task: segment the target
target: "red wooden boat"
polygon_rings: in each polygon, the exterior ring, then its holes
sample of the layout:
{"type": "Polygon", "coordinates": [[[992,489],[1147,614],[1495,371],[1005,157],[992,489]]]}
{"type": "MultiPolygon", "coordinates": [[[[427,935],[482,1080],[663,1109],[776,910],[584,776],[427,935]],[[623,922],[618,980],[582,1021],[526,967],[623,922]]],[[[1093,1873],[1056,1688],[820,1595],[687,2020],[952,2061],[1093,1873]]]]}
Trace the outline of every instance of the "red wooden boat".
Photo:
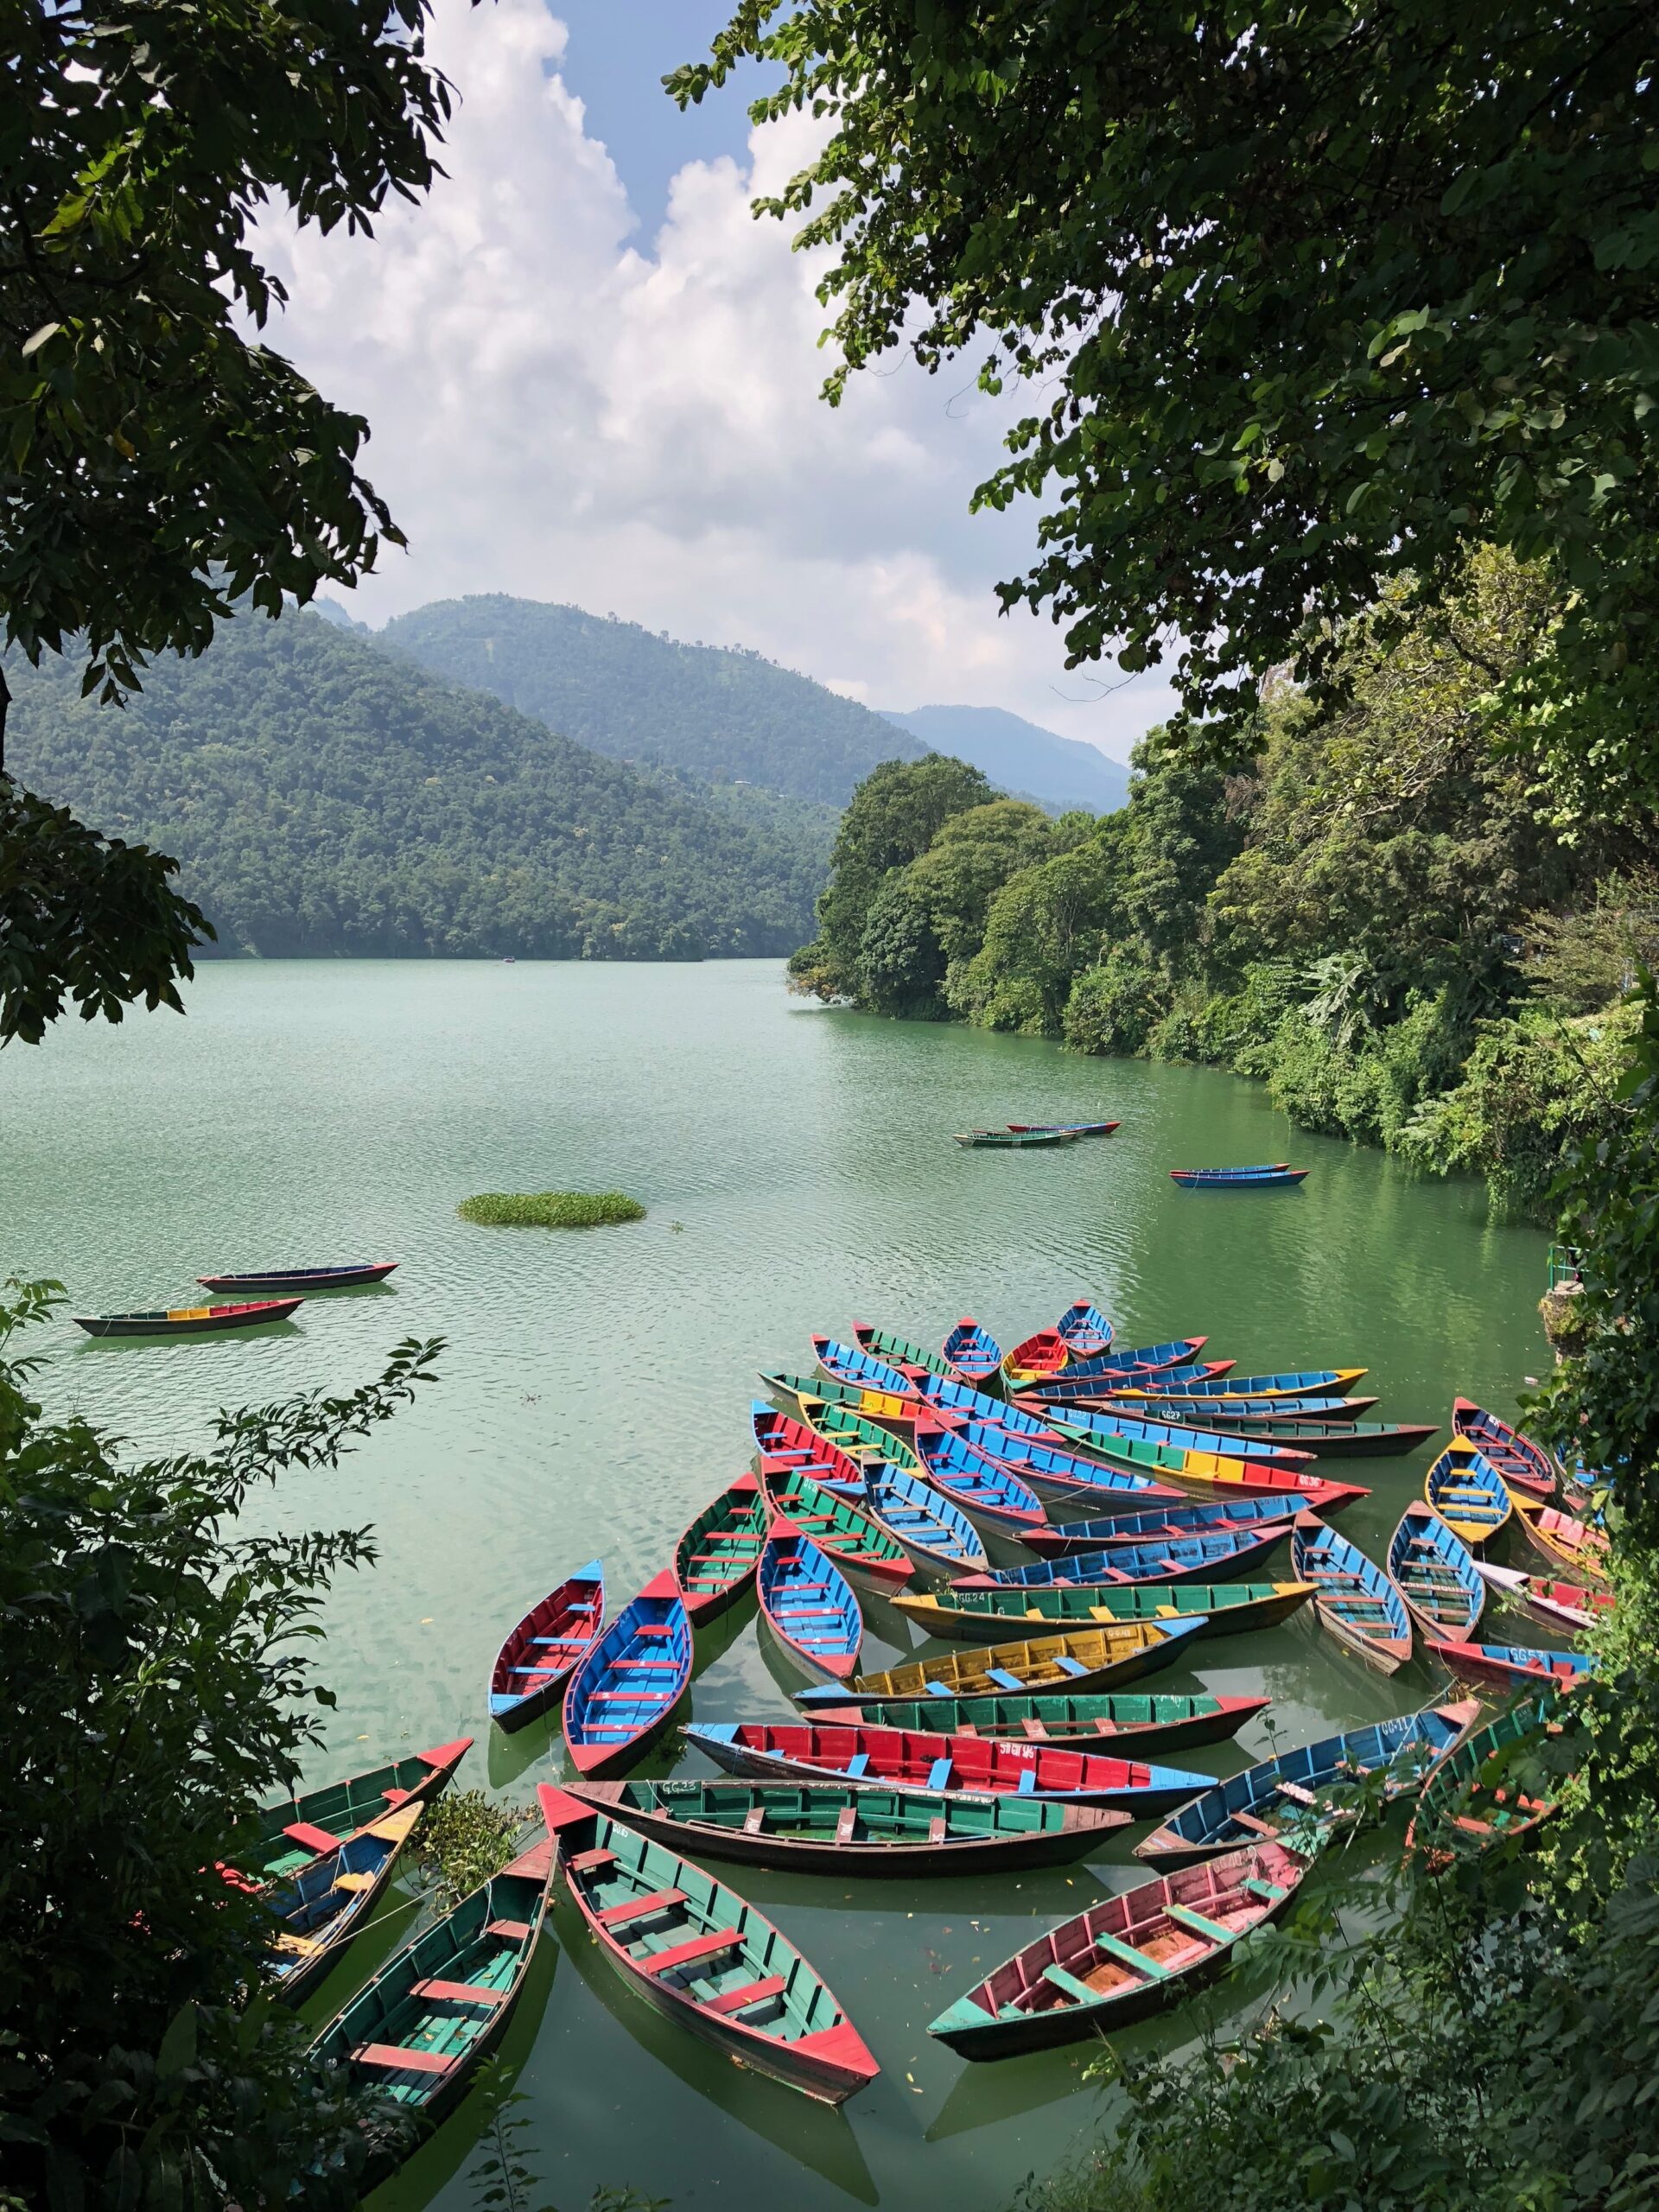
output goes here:
{"type": "Polygon", "coordinates": [[[1003,1374],[1014,1382],[1021,1384],[1033,1377],[1056,1376],[1071,1357],[1071,1348],[1057,1329],[1050,1328],[1035,1332],[1003,1356],[1003,1374]]]}
{"type": "Polygon", "coordinates": [[[1461,1681],[1491,1684],[1506,1691],[1532,1684],[1571,1688],[1586,1680],[1595,1666],[1594,1659],[1587,1655],[1552,1651],[1533,1647],[1516,1647],[1427,1638],[1425,1642],[1450,1673],[1461,1681]]]}
{"type": "Polygon", "coordinates": [[[1477,1564],[1484,1579],[1542,1620],[1577,1634],[1586,1630],[1597,1618],[1611,1615],[1616,1601],[1611,1594],[1577,1584],[1538,1577],[1480,1560],[1477,1564]]]}
{"type": "Polygon", "coordinates": [[[734,1605],[753,1580],[764,1541],[768,1516],[757,1479],[746,1471],[693,1519],[676,1545],[674,1571],[683,1605],[693,1626],[714,1619],[734,1605]]]}
{"type": "Polygon", "coordinates": [[[1604,1530],[1555,1508],[1527,1497],[1516,1500],[1515,1515],[1532,1548],[1554,1565],[1568,1567],[1586,1581],[1605,1587],[1608,1580],[1609,1539],[1604,1530]]]}
{"type": "Polygon", "coordinates": [[[600,1636],[603,1620],[604,1594],[601,1564],[597,1559],[580,1568],[541,1600],[512,1630],[501,1646],[491,1675],[487,1702],[492,1719],[505,1732],[513,1732],[543,1713],[561,1695],[569,1675],[600,1636]]]}
{"type": "Polygon", "coordinates": [[[304,1268],[269,1269],[204,1276],[196,1279],[201,1287],[218,1292],[245,1294],[262,1290],[286,1294],[378,1283],[394,1271],[398,1262],[389,1262],[304,1268]]]}
{"type": "Polygon", "coordinates": [[[75,1324],[94,1338],[181,1337],[215,1334],[282,1321],[295,1313],[304,1300],[296,1298],[171,1309],[148,1310],[100,1316],[73,1316],[75,1324]]]}
{"type": "Polygon", "coordinates": [[[1548,1452],[1530,1439],[1463,1396],[1454,1398],[1452,1421],[1454,1432],[1472,1442],[1508,1486],[1548,1503],[1555,1495],[1558,1471],[1548,1452]]]}

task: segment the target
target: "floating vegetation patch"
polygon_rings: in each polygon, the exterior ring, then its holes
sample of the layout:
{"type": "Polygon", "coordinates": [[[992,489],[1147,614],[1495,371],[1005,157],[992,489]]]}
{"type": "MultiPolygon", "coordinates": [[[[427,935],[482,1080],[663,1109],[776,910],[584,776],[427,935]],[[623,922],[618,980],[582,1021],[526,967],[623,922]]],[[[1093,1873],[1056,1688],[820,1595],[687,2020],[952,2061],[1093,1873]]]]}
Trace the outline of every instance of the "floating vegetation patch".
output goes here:
{"type": "Polygon", "coordinates": [[[646,1209],[636,1200],[620,1192],[547,1192],[526,1194],[490,1192],[471,1197],[457,1208],[462,1218],[481,1225],[534,1226],[576,1229],[627,1223],[645,1218],[646,1209]]]}
{"type": "Polygon", "coordinates": [[[423,1874],[439,1889],[447,1910],[505,1869],[518,1853],[520,1838],[536,1816],[529,1808],[500,1803],[477,1789],[446,1794],[427,1810],[416,1834],[423,1874]]]}

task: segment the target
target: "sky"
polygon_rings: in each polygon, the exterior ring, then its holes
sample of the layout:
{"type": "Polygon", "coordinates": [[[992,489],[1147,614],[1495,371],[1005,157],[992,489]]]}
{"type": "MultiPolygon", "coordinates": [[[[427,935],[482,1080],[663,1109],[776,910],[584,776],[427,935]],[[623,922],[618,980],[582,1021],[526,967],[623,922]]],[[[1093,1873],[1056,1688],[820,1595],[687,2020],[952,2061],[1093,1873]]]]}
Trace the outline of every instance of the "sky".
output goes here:
{"type": "Polygon", "coordinates": [[[823,311],[813,295],[822,263],[791,251],[788,226],[750,214],[751,194],[775,189],[810,157],[820,124],[797,116],[755,130],[745,112],[760,73],[683,117],[660,88],[664,71],[700,52],[727,12],[708,0],[436,0],[430,52],[461,94],[442,159],[448,175],[418,208],[393,203],[368,241],[266,224],[263,245],[291,302],[266,334],[332,397],[370,419],[366,469],[411,541],[343,601],[372,625],[430,600],[494,590],[578,605],[696,642],[747,645],[878,709],[963,703],[1004,708],[1120,757],[1168,708],[1157,671],[1128,683],[1112,667],[1066,672],[1059,632],[1045,618],[1000,615],[992,587],[1030,561],[1035,510],[971,517],[971,491],[995,467],[1018,399],[985,400],[967,364],[930,378],[906,360],[861,376],[837,410],[822,402],[823,311]]]}

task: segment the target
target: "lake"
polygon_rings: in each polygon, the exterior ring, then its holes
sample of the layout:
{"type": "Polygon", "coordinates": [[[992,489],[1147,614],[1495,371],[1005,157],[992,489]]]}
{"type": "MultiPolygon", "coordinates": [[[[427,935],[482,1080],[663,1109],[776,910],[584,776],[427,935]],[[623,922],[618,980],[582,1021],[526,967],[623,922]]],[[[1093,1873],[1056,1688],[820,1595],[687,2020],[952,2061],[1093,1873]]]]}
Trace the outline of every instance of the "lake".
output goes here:
{"type": "MultiPolygon", "coordinates": [[[[0,1055],[0,1274],[60,1276],[77,1313],[194,1302],[197,1274],[243,1267],[397,1259],[389,1285],[307,1303],[292,1324],[254,1336],[172,1344],[92,1342],[65,1321],[42,1331],[43,1395],[157,1451],[201,1441],[213,1408],[357,1383],[406,1335],[446,1337],[442,1385],[332,1472],[296,1473],[266,1509],[289,1526],[373,1523],[384,1556],[333,1597],[327,1659],[340,1704],[316,1781],[466,1732],[480,1738],[461,1776],[524,1804],[563,1764],[545,1727],[492,1740],[483,1716],[488,1667],[504,1631],[562,1575],[600,1551],[614,1605],[671,1560],[677,1532],[749,1459],[748,1404],[760,1367],[810,1368],[810,1332],[870,1319],[933,1344],[966,1312],[1009,1344],[1086,1292],[1115,1319],[1121,1346],[1198,1333],[1242,1370],[1363,1363],[1382,1419],[1446,1421],[1456,1390],[1506,1413],[1548,1354],[1537,1319],[1545,1238],[1490,1222],[1479,1185],[1419,1180],[1380,1154],[1294,1133],[1258,1086],[1211,1071],[1076,1058],[1041,1042],[830,1012],[789,998],[775,963],[614,966],[412,963],[210,963],[188,992],[188,1017],[137,1014],[114,1030],[65,1020],[44,1048],[0,1055]],[[620,1188],[650,1209],[636,1226],[577,1233],[473,1228],[454,1209],[472,1192],[620,1188]],[[1112,1138],[1016,1155],[959,1149],[950,1132],[979,1124],[1113,1117],[1112,1138]],[[1179,1191],[1168,1168],[1282,1158],[1313,1170],[1300,1192],[1206,1196],[1179,1191]]],[[[675,2204],[993,2212],[1085,2138],[1098,2102],[1079,2080],[1086,2048],[969,2068],[924,2032],[948,2001],[1043,1925],[1135,1878],[1119,1840],[1096,1861],[1022,1878],[865,1885],[719,1868],[785,1931],[836,1991],[885,2070],[840,2116],[729,2064],[650,2012],[603,1970],[563,1907],[509,2046],[542,2201],[578,2212],[601,2183],[625,2184],[675,2204]]],[[[1162,1758],[1218,1773],[1318,1733],[1432,1701],[1438,1682],[1421,1662],[1386,1683],[1338,1651],[1305,1614],[1276,1630],[1203,1642],[1196,1669],[1158,1676],[1158,1688],[1267,1689],[1274,1705],[1235,1745],[1162,1758]]],[[[758,1645],[750,1602],[702,1639],[690,1719],[789,1718],[785,1678],[758,1645]]],[[[457,2211],[474,2202],[475,2107],[462,2110],[376,2202],[457,2211]]],[[[1423,1454],[1325,1465],[1375,1489],[1341,1523],[1374,1556],[1423,1474],[1423,1454]]],[[[409,1920],[401,1904],[328,1986],[336,2003],[409,1920]]],[[[891,1664],[908,1632],[885,1607],[864,1663],[891,1664]]],[[[1135,2032],[1135,2048],[1169,2047],[1192,2015],[1135,2032]]]]}

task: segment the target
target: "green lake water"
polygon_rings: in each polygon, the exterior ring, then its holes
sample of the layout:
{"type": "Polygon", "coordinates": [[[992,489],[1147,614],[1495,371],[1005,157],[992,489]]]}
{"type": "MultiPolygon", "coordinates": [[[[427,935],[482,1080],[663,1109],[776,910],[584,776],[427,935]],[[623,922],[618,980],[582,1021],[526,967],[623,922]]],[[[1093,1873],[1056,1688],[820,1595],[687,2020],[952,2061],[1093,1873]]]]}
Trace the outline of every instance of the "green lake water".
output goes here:
{"type": "MultiPolygon", "coordinates": [[[[545,1726],[493,1740],[482,1714],[489,1663],[506,1627],[575,1565],[601,1553],[613,1606],[670,1560],[677,1533],[749,1459],[748,1404],[759,1367],[810,1368],[809,1333],[868,1318],[933,1344],[965,1312],[1010,1344],[1086,1292],[1116,1319],[1120,1345],[1198,1333],[1243,1370],[1363,1363],[1383,1418],[1446,1422],[1455,1390],[1504,1412],[1548,1355],[1535,1313],[1545,1268],[1541,1236],[1490,1224],[1478,1186],[1417,1180],[1379,1154],[1294,1134],[1257,1087],[1214,1071],[1074,1058],[1039,1042],[831,1013],[789,999],[775,965],[603,966],[405,963],[210,964],[188,992],[189,1018],[141,1014],[113,1030],[66,1020],[42,1050],[0,1056],[0,1274],[59,1275],[79,1313],[194,1301],[196,1274],[244,1266],[398,1259],[389,1286],[308,1302],[294,1323],[253,1336],[175,1344],[92,1343],[65,1321],[47,1331],[45,1395],[155,1450],[200,1441],[213,1408],[362,1380],[402,1335],[444,1335],[443,1385],[332,1472],[296,1473],[265,1510],[289,1525],[374,1523],[383,1561],[334,1593],[326,1657],[340,1705],[316,1781],[465,1732],[480,1738],[461,1774],[523,1803],[563,1764],[545,1726]],[[639,1225],[582,1234],[473,1228],[454,1209],[473,1191],[621,1188],[651,1210],[639,1225]],[[1120,1116],[1116,1137],[1027,1155],[963,1151],[949,1134],[976,1124],[1120,1116]],[[1179,1191],[1168,1167],[1279,1159],[1312,1168],[1300,1192],[1207,1196],[1179,1191]]],[[[1042,1925],[1136,1878],[1118,1840],[1096,1861],[1022,1878],[867,1885],[719,1868],[785,1930],[835,1989],[885,2069],[840,2115],[735,2068],[654,2015],[606,1974],[563,1909],[509,2044],[540,2194],[573,2212],[606,2182],[690,2204],[991,2212],[1084,2140],[1097,2107],[1077,2050],[969,2068],[924,2032],[948,2001],[1042,1925]]],[[[1195,1669],[1159,1676],[1157,1688],[1268,1691],[1274,1707],[1234,1745],[1167,1758],[1217,1773],[1321,1732],[1431,1701],[1438,1681],[1420,1663],[1386,1683],[1337,1649],[1306,1614],[1271,1632],[1203,1642],[1195,1669]]],[[[752,1600],[701,1640],[690,1719],[788,1718],[787,1682],[757,1643],[752,1600]]],[[[387,2210],[473,2202],[476,2113],[465,2107],[384,2195],[387,2210]]],[[[1423,1457],[1325,1463],[1330,1473],[1375,1485],[1341,1526],[1374,1554],[1423,1475],[1423,1457]]],[[[888,1664],[911,1641],[898,1615],[872,1605],[865,1665],[888,1664]]],[[[406,1920],[373,1930],[329,1986],[338,2002],[406,1920]]],[[[1135,2032],[1139,2048],[1179,2042],[1191,2017],[1135,2032]]]]}

